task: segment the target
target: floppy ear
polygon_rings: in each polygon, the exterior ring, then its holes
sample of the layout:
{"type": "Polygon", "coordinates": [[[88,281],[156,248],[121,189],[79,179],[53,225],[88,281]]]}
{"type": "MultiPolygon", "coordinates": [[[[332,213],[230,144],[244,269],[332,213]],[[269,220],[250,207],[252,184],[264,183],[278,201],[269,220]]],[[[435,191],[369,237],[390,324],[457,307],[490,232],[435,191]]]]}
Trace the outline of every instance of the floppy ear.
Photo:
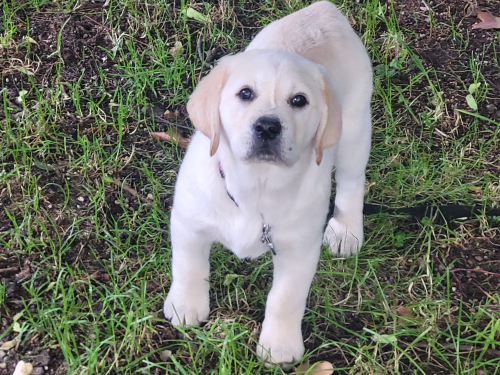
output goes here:
{"type": "Polygon", "coordinates": [[[187,104],[187,110],[190,118],[196,128],[202,133],[210,139],[210,156],[213,156],[217,150],[219,144],[220,130],[221,125],[219,111],[221,93],[226,81],[228,73],[225,64],[219,63],[210,73],[201,80],[192,94],[187,104]]]}
{"type": "Polygon", "coordinates": [[[330,81],[322,74],[321,81],[321,87],[324,103],[324,108],[320,124],[317,131],[315,148],[316,154],[316,162],[318,165],[322,162],[323,150],[333,145],[338,141],[340,137],[342,121],[341,118],[341,108],[336,96],[334,88],[330,81]]]}

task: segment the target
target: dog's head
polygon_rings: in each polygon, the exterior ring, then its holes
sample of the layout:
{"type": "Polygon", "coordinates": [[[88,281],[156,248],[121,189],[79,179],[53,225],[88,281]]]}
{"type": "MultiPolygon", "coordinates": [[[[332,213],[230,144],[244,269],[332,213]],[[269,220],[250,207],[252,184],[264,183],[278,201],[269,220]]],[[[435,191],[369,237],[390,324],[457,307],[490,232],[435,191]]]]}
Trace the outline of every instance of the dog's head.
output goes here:
{"type": "Polygon", "coordinates": [[[219,63],[199,84],[191,96],[187,106],[190,117],[196,128],[211,140],[211,156],[215,153],[219,145],[221,134],[226,137],[233,154],[241,160],[249,162],[265,161],[290,166],[294,165],[311,143],[315,141],[316,163],[320,163],[322,159],[322,150],[336,143],[340,135],[341,123],[340,107],[336,99],[334,89],[323,67],[296,54],[278,50],[253,50],[223,58],[219,63]]]}

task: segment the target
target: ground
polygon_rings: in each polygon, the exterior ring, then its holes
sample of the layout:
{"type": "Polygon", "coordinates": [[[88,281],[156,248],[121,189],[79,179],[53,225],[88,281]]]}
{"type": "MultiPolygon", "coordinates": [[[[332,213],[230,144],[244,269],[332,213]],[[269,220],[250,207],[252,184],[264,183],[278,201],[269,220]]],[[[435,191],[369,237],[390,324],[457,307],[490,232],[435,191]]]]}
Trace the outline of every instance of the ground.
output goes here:
{"type": "MultiPolygon", "coordinates": [[[[162,303],[170,284],[168,219],[174,182],[184,150],[172,143],[153,140],[149,132],[177,130],[187,137],[193,132],[184,106],[197,81],[221,56],[240,51],[264,25],[309,3],[305,1],[270,0],[191,2],[136,0],[87,1],[7,0],[2,3],[0,33],[1,102],[0,129],[0,374],[11,374],[19,359],[34,364],[33,374],[95,373],[192,374],[281,374],[282,368],[266,369],[254,355],[272,272],[271,257],[241,262],[223,248],[215,247],[211,258],[211,319],[199,328],[188,328],[181,334],[162,318],[162,303]]],[[[366,242],[358,256],[341,260],[324,249],[309,298],[303,325],[308,361],[328,360],[339,374],[494,374],[500,371],[500,217],[485,214],[500,203],[500,30],[473,30],[478,10],[500,16],[498,0],[458,1],[337,1],[368,49],[375,73],[373,150],[367,173],[366,202],[393,208],[449,204],[476,205],[480,212],[462,217],[446,217],[438,212],[422,218],[393,212],[376,212],[365,216],[366,242]]]]}

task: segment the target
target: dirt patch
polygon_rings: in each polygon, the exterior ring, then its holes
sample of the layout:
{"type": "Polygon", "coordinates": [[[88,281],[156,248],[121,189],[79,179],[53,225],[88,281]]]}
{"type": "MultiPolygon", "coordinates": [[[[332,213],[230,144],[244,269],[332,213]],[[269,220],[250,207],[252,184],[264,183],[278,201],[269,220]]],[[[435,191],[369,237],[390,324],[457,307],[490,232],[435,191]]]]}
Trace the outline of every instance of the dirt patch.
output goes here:
{"type": "MultiPolygon", "coordinates": [[[[487,10],[494,14],[500,14],[500,4],[488,1],[479,1],[476,7],[462,1],[453,0],[437,4],[430,10],[420,1],[412,0],[397,4],[399,23],[408,36],[406,42],[422,61],[423,66],[437,75],[439,85],[437,89],[441,94],[445,106],[444,110],[449,118],[435,124],[436,128],[446,134],[452,134],[456,137],[462,137],[470,132],[467,126],[471,119],[461,122],[458,127],[452,120],[457,109],[473,112],[467,105],[465,98],[468,88],[478,77],[474,77],[473,70],[481,71],[481,77],[487,82],[488,90],[484,103],[478,109],[479,115],[496,120],[500,120],[500,85],[495,78],[500,74],[500,67],[495,59],[498,40],[494,30],[473,30],[472,25],[480,21],[475,16],[479,10],[487,10]]],[[[496,128],[495,124],[479,120],[479,131],[489,130],[494,132],[496,128]]],[[[417,86],[408,99],[413,100],[426,90],[425,84],[421,87],[417,86]]],[[[408,78],[419,72],[415,67],[415,71],[405,72],[403,77],[396,78],[410,85],[408,78]]],[[[416,103],[415,112],[425,113],[426,108],[416,103]]]]}

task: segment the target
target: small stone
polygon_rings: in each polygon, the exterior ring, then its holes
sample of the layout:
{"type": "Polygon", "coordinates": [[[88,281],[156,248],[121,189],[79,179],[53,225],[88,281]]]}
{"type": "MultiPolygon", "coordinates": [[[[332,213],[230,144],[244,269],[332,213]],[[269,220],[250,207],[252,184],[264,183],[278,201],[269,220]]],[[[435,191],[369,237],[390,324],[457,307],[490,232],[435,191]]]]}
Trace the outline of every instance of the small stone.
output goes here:
{"type": "Polygon", "coordinates": [[[5,356],[6,355],[5,351],[1,350],[0,351],[0,360],[2,360],[5,356]]]}
{"type": "Polygon", "coordinates": [[[32,368],[34,369],[32,370],[30,375],[40,375],[44,374],[44,369],[41,367],[34,367],[36,368],[32,368]]]}
{"type": "Polygon", "coordinates": [[[153,196],[150,192],[147,196],[147,197],[149,200],[153,200],[153,196]]]}
{"type": "Polygon", "coordinates": [[[497,108],[496,107],[494,104],[489,104],[486,106],[487,112],[491,114],[495,112],[497,108]]]}
{"type": "Polygon", "coordinates": [[[475,259],[478,261],[482,261],[483,259],[484,258],[478,255],[474,257],[476,258],[475,259]]]}
{"type": "Polygon", "coordinates": [[[170,357],[172,356],[172,352],[169,350],[165,350],[160,352],[160,358],[163,362],[167,362],[170,357]]]}
{"type": "Polygon", "coordinates": [[[1,364],[0,362],[0,369],[5,369],[6,367],[6,363],[2,362],[1,364]]]}
{"type": "Polygon", "coordinates": [[[84,197],[81,197],[81,196],[77,198],[78,201],[83,202],[84,201],[84,197]]]}

